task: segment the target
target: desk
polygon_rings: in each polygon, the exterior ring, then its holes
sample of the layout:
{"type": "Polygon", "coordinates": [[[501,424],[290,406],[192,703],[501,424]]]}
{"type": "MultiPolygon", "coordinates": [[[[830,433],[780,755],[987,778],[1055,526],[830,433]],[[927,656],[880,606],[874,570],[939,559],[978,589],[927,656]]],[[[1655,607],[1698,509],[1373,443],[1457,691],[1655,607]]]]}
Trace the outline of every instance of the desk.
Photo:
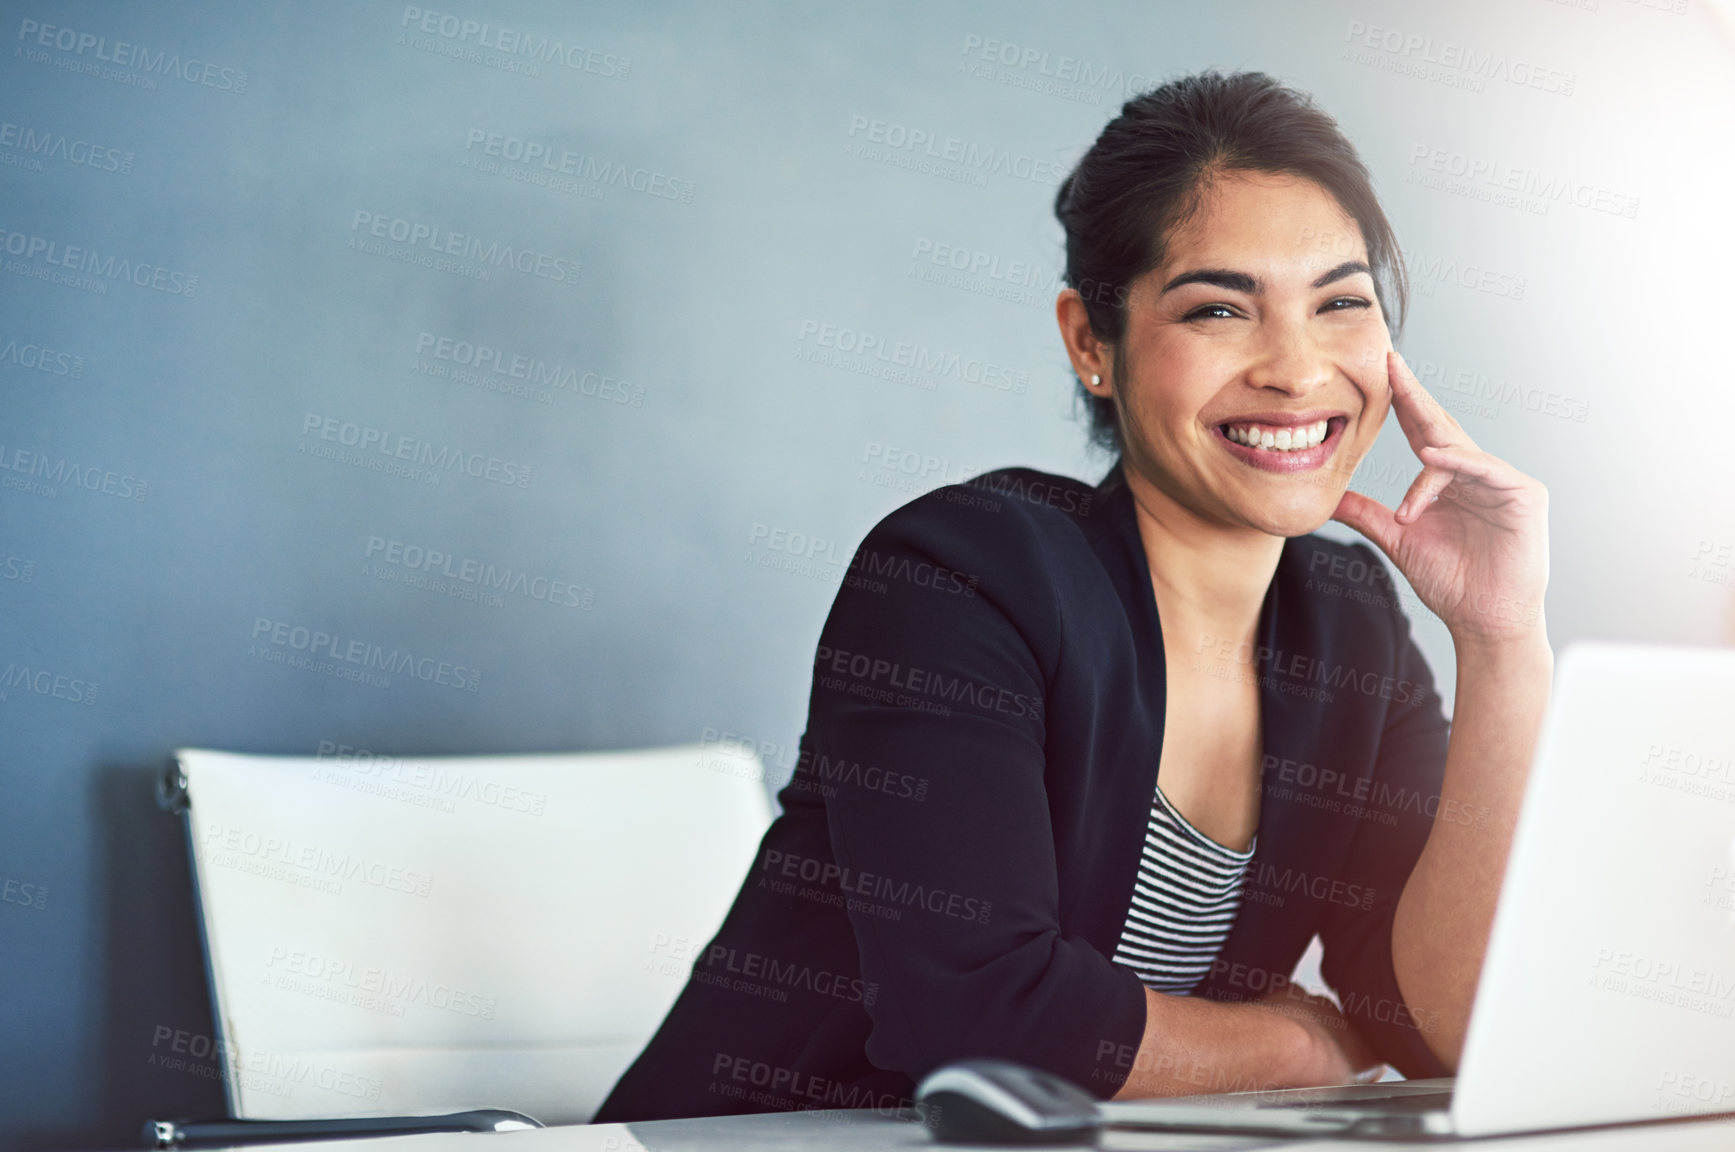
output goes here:
{"type": "MultiPolygon", "coordinates": [[[[966,1149],[961,1145],[936,1145],[922,1125],[864,1110],[832,1110],[602,1125],[576,1125],[493,1134],[436,1134],[255,1147],[343,1152],[778,1152],[888,1152],[905,1149],[966,1149]]],[[[1476,1152],[1731,1152],[1735,1147],[1735,1118],[1470,1141],[1476,1152]]],[[[1110,1132],[1100,1146],[1113,1152],[1232,1152],[1283,1147],[1301,1152],[1412,1152],[1441,1146],[1441,1142],[1310,1141],[1288,1142],[1272,1138],[1139,1132],[1110,1132]]],[[[1007,1152],[1008,1146],[971,1146],[1007,1152]]]]}

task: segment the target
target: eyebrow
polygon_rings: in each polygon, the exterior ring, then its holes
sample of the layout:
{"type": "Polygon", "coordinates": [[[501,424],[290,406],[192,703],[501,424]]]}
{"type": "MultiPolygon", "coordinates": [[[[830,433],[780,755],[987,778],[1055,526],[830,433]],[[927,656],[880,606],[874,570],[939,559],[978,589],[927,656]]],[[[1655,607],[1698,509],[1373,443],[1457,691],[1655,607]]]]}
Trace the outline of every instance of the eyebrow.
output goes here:
{"type": "Polygon", "coordinates": [[[1352,260],[1344,262],[1322,274],[1312,282],[1311,287],[1320,288],[1336,281],[1358,273],[1365,273],[1372,277],[1371,267],[1365,262],[1352,260]]]}
{"type": "MultiPolygon", "coordinates": [[[[1259,279],[1246,273],[1225,269],[1206,268],[1189,271],[1176,276],[1163,286],[1161,295],[1187,284],[1199,283],[1253,295],[1262,294],[1264,286],[1259,279]]],[[[1310,286],[1319,288],[1358,273],[1372,274],[1369,264],[1354,260],[1341,263],[1316,278],[1310,286]]]]}

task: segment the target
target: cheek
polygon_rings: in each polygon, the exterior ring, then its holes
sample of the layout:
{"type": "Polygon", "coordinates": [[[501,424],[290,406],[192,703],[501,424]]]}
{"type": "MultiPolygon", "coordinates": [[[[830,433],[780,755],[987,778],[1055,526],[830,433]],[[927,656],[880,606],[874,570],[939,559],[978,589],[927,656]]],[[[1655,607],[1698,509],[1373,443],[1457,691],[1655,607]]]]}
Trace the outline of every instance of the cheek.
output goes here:
{"type": "Polygon", "coordinates": [[[1345,327],[1334,335],[1332,342],[1336,358],[1350,376],[1365,387],[1375,387],[1383,391],[1386,380],[1385,354],[1392,348],[1388,331],[1383,323],[1375,319],[1368,322],[1345,327]]]}
{"type": "Polygon", "coordinates": [[[1385,421],[1387,408],[1382,404],[1378,409],[1371,408],[1364,413],[1357,437],[1357,446],[1358,456],[1364,456],[1372,449],[1378,438],[1385,421]]]}
{"type": "Polygon", "coordinates": [[[1384,326],[1379,325],[1376,332],[1349,333],[1339,351],[1339,364],[1342,370],[1355,384],[1363,399],[1363,420],[1376,432],[1390,406],[1391,396],[1386,364],[1386,354],[1391,348],[1384,326]]]}
{"type": "Polygon", "coordinates": [[[1146,421],[1153,422],[1166,430],[1192,423],[1200,410],[1214,394],[1224,371],[1211,352],[1185,340],[1154,341],[1134,353],[1140,358],[1134,375],[1130,404],[1146,421]]]}

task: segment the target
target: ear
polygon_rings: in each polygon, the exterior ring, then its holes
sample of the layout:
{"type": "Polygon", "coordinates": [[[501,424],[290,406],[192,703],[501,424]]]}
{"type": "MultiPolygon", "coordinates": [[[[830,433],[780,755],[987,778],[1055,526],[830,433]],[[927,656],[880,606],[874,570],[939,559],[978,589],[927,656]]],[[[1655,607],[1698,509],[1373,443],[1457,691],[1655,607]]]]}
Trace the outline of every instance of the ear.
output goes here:
{"type": "Polygon", "coordinates": [[[1110,371],[1112,347],[1098,340],[1091,327],[1087,310],[1081,295],[1069,286],[1060,292],[1056,301],[1056,317],[1062,339],[1074,371],[1090,393],[1103,398],[1112,397],[1112,381],[1110,371]]]}

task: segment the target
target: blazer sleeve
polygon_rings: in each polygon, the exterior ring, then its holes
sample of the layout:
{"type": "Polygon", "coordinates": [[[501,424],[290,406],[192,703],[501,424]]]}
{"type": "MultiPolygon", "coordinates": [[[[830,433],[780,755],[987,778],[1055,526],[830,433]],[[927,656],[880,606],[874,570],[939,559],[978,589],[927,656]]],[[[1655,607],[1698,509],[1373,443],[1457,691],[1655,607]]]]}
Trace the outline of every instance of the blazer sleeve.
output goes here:
{"type": "Polygon", "coordinates": [[[1055,851],[1045,782],[1045,691],[1059,654],[1059,611],[1039,517],[1064,514],[1005,499],[993,512],[949,500],[943,488],[893,513],[865,538],[821,634],[807,732],[812,755],[913,777],[913,787],[838,789],[826,799],[831,842],[864,979],[877,985],[866,1052],[873,1064],[919,1078],[940,1064],[967,1057],[997,1057],[1047,1069],[1106,1098],[1127,1075],[1102,1054],[1139,1043],[1145,1023],[1144,993],[1136,975],[1062,927],[1055,851]]]}
{"type": "MultiPolygon", "coordinates": [[[[1451,1076],[1451,1072],[1431,1051],[1424,1036],[1436,1023],[1409,1010],[1399,989],[1392,958],[1392,929],[1399,897],[1437,819],[1474,821],[1474,812],[1441,810],[1441,793],[1449,731],[1431,670],[1411,635],[1409,623],[1394,597],[1389,613],[1393,621],[1393,675],[1396,687],[1387,701],[1367,810],[1357,823],[1346,866],[1346,879],[1373,891],[1367,908],[1334,908],[1321,928],[1323,978],[1338,994],[1346,1017],[1377,1055],[1409,1078],[1451,1076]]],[[[1367,545],[1356,545],[1372,566],[1384,563],[1367,545]]]]}

